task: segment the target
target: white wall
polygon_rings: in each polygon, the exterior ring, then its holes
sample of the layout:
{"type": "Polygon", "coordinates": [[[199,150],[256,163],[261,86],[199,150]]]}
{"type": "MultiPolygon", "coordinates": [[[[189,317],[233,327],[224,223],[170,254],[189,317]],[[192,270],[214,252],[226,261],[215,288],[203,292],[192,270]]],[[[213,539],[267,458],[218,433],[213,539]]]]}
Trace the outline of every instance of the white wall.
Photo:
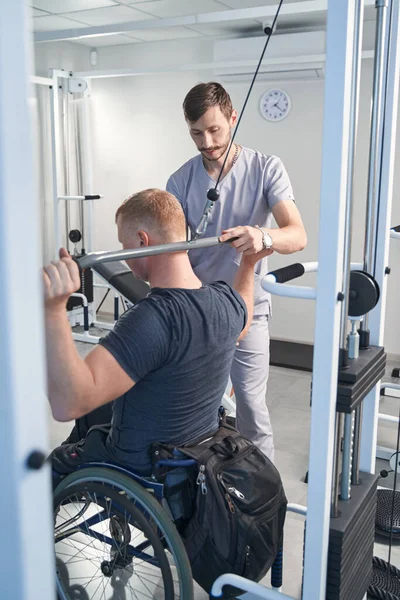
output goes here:
{"type": "Polygon", "coordinates": [[[85,46],[79,44],[68,42],[59,42],[55,43],[39,43],[35,44],[35,71],[37,75],[48,76],[49,69],[79,70],[87,70],[90,66],[90,50],[85,46]]]}
{"type": "MultiPolygon", "coordinates": [[[[147,187],[164,187],[169,175],[196,152],[183,119],[181,105],[186,92],[199,81],[212,80],[213,74],[202,72],[197,73],[174,74],[92,80],[92,125],[94,164],[94,179],[97,190],[106,197],[96,206],[95,223],[95,244],[97,249],[114,249],[118,246],[114,222],[115,209],[129,194],[147,187]]],[[[272,256],[270,262],[271,268],[297,261],[316,260],[318,253],[321,155],[323,115],[323,81],[280,84],[289,92],[292,99],[292,111],[283,123],[269,123],[260,116],[258,105],[261,94],[272,86],[266,83],[256,83],[237,137],[239,143],[282,158],[292,179],[297,204],[303,217],[308,235],[308,246],[303,252],[291,258],[277,255],[272,256]]],[[[181,60],[197,62],[211,60],[212,42],[195,39],[182,41],[103,48],[99,50],[98,69],[114,69],[129,66],[146,66],[174,64],[181,60]]],[[[372,62],[367,60],[364,64],[361,88],[361,104],[355,180],[355,201],[353,231],[353,260],[362,260],[364,233],[366,185],[369,139],[369,121],[372,62]]],[[[272,334],[275,338],[311,342],[314,335],[314,306],[312,302],[275,298],[273,306],[272,334]]],[[[392,240],[390,262],[393,271],[389,281],[385,342],[388,353],[400,354],[400,340],[397,334],[397,313],[400,267],[400,244],[392,240]]],[[[231,84],[227,88],[236,107],[240,110],[249,84],[231,84]]],[[[399,170],[397,161],[392,225],[400,224],[400,210],[396,195],[399,185],[399,170]]],[[[312,275],[303,278],[304,284],[315,284],[312,275]]]]}

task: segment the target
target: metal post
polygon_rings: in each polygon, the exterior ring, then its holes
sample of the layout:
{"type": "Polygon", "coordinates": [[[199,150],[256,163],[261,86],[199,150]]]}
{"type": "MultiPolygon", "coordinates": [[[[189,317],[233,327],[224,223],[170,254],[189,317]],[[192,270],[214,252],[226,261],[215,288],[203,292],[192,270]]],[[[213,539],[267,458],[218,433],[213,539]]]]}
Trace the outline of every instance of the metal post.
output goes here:
{"type": "Polygon", "coordinates": [[[333,457],[333,471],[331,495],[331,517],[338,517],[338,504],[339,488],[340,466],[342,431],[342,417],[344,416],[340,413],[336,413],[335,432],[334,448],[333,457]]]}
{"type": "Polygon", "coordinates": [[[343,451],[341,489],[340,496],[342,500],[349,500],[351,495],[351,486],[352,460],[353,432],[354,422],[353,418],[355,413],[345,414],[344,417],[343,451]]]}
{"type": "Polygon", "coordinates": [[[50,73],[53,81],[51,89],[51,131],[52,153],[52,175],[54,208],[53,221],[55,240],[55,246],[54,257],[58,260],[58,252],[62,242],[59,213],[59,202],[58,198],[62,195],[60,191],[62,181],[65,189],[66,183],[60,175],[63,171],[62,152],[61,144],[62,138],[60,128],[61,124],[60,101],[59,89],[65,87],[60,85],[59,80],[69,79],[69,74],[65,71],[53,69],[50,73]]]}
{"type": "MultiPolygon", "coordinates": [[[[81,121],[82,131],[81,139],[82,143],[83,173],[83,181],[84,189],[86,194],[94,194],[93,181],[92,148],[91,142],[90,117],[90,96],[87,92],[82,99],[82,117],[81,121]]],[[[87,202],[84,206],[84,211],[86,208],[85,231],[86,252],[93,252],[93,221],[94,217],[93,202],[87,202]]]]}
{"type": "Polygon", "coordinates": [[[343,278],[343,286],[342,288],[344,295],[341,308],[341,336],[340,346],[341,350],[340,365],[344,367],[347,363],[347,353],[345,352],[347,340],[347,332],[349,291],[351,256],[352,210],[352,205],[354,189],[354,168],[356,152],[357,128],[358,124],[359,94],[361,71],[363,21],[364,11],[364,0],[357,0],[355,9],[354,32],[353,77],[351,93],[350,124],[349,154],[348,169],[348,181],[346,203],[345,230],[344,255],[343,278]]]}
{"type": "Polygon", "coordinates": [[[341,307],[337,297],[342,288],[344,255],[344,231],[349,159],[350,117],[354,44],[355,0],[328,0],[326,69],[324,111],[324,121],[319,238],[319,265],[317,289],[311,424],[307,524],[305,542],[303,600],[321,600],[326,594],[327,561],[328,553],[335,426],[335,410],[336,406],[341,307]]]}
{"type": "MultiPolygon", "coordinates": [[[[345,367],[348,363],[347,333],[351,256],[351,244],[354,183],[354,166],[355,162],[359,104],[359,93],[361,72],[362,43],[364,19],[364,0],[357,0],[355,9],[354,30],[353,76],[351,94],[350,123],[350,138],[346,208],[343,277],[343,292],[344,296],[341,307],[341,323],[339,367],[345,367]]],[[[350,499],[351,464],[352,428],[349,422],[349,415],[345,415],[344,422],[341,491],[340,495],[342,499],[350,499]]],[[[337,516],[338,495],[340,438],[336,443],[338,444],[333,476],[335,484],[334,493],[331,504],[331,516],[337,516]]]]}
{"type": "MultiPolygon", "coordinates": [[[[374,73],[371,122],[369,167],[365,232],[364,251],[364,270],[374,275],[375,237],[374,230],[376,223],[377,197],[379,193],[380,171],[382,156],[382,142],[385,107],[385,70],[386,58],[385,47],[387,42],[386,35],[387,10],[388,0],[376,0],[377,15],[376,22],[376,32],[374,66],[374,73]]],[[[360,326],[361,331],[368,331],[368,315],[366,315],[360,326]]],[[[368,345],[368,341],[361,338],[361,345],[368,345]]]]}
{"type": "MultiPolygon", "coordinates": [[[[70,104],[67,90],[66,89],[67,82],[63,79],[62,86],[62,105],[63,109],[62,120],[62,130],[63,151],[62,156],[64,179],[64,192],[67,196],[71,194],[70,175],[70,104]]],[[[69,232],[71,228],[70,223],[70,206],[69,202],[64,202],[65,226],[65,247],[69,249],[69,232]]]]}
{"type": "MultiPolygon", "coordinates": [[[[387,276],[386,269],[388,265],[390,236],[389,236],[393,191],[394,164],[395,156],[399,92],[400,50],[400,8],[398,0],[392,2],[387,32],[389,50],[388,57],[385,108],[385,121],[380,182],[380,195],[376,244],[375,265],[375,277],[380,288],[380,300],[378,304],[369,315],[369,325],[372,344],[383,345],[386,302],[387,276]]],[[[369,472],[374,472],[375,464],[379,402],[379,384],[367,396],[364,400],[360,457],[360,469],[369,472]]]]}
{"type": "Polygon", "coordinates": [[[60,122],[59,99],[58,76],[54,71],[52,75],[53,81],[51,92],[51,132],[52,154],[52,173],[53,195],[53,222],[55,242],[54,253],[54,258],[58,259],[58,252],[61,245],[61,238],[59,214],[59,203],[58,196],[60,195],[59,184],[59,175],[58,177],[60,161],[60,134],[59,130],[60,122]]]}
{"type": "Polygon", "coordinates": [[[44,353],[42,291],[40,278],[41,250],[39,230],[40,209],[34,175],[32,133],[27,99],[35,95],[28,82],[32,71],[31,12],[25,0],[3,3],[0,24],[0,276],[2,287],[0,298],[1,330],[0,339],[0,478],[1,482],[0,505],[0,526],[2,545],[0,568],[0,598],[6,600],[54,600],[54,560],[49,465],[39,468],[48,448],[44,353]],[[42,454],[31,455],[35,450],[42,454]]]}
{"type": "Polygon", "coordinates": [[[363,409],[363,403],[360,403],[355,411],[354,426],[353,449],[353,457],[351,475],[351,481],[352,485],[358,485],[359,483],[360,454],[361,440],[361,429],[363,409]]]}
{"type": "MultiPolygon", "coordinates": [[[[74,117],[74,131],[75,145],[76,163],[77,185],[78,194],[82,194],[86,193],[84,188],[83,179],[83,167],[82,144],[82,132],[80,114],[80,101],[75,101],[73,105],[74,109],[73,115],[74,117]]],[[[79,203],[79,225],[82,237],[82,250],[86,252],[85,237],[85,214],[84,203],[83,201],[79,203]]]]}

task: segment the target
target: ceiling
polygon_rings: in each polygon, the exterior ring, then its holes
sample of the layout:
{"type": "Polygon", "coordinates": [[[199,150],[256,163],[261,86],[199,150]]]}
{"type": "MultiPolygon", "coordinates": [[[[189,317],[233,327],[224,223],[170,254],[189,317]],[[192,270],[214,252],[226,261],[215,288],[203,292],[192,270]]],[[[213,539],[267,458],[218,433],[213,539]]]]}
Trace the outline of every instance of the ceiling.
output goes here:
{"type": "MultiPolygon", "coordinates": [[[[36,41],[55,41],[65,39],[73,43],[96,47],[176,39],[207,37],[242,37],[262,35],[263,14],[273,15],[277,8],[278,0],[89,0],[31,0],[33,26],[36,41]],[[133,27],[140,21],[147,22],[154,19],[155,23],[141,29],[133,27]],[[232,13],[232,9],[253,9],[257,16],[249,16],[246,10],[232,13]],[[188,16],[200,15],[206,19],[193,19],[188,24],[188,16]],[[117,27],[129,27],[133,30],[120,32],[117,27]],[[174,19],[173,25],[168,24],[164,19],[174,19]],[[76,37],[83,34],[88,37],[76,37]]],[[[326,0],[285,0],[278,21],[277,31],[324,29],[326,20],[326,0]]],[[[374,0],[366,0],[366,18],[374,18],[374,0]]]]}

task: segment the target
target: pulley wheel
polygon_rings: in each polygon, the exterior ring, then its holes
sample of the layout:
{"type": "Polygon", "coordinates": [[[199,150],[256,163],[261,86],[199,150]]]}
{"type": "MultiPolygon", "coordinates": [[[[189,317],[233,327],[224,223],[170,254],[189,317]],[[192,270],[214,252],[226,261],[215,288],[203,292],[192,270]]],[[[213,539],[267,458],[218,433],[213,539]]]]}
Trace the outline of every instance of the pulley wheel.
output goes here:
{"type": "Polygon", "coordinates": [[[348,315],[351,317],[358,317],[366,314],[374,308],[378,302],[380,297],[379,286],[373,277],[369,274],[363,271],[354,270],[356,271],[351,271],[350,281],[348,315]]]}
{"type": "Polygon", "coordinates": [[[391,468],[395,473],[396,469],[399,474],[400,472],[400,452],[398,453],[395,452],[390,458],[389,463],[391,468]]]}
{"type": "Polygon", "coordinates": [[[72,243],[77,243],[81,241],[82,237],[81,233],[79,230],[75,229],[69,232],[69,238],[72,243]]]}

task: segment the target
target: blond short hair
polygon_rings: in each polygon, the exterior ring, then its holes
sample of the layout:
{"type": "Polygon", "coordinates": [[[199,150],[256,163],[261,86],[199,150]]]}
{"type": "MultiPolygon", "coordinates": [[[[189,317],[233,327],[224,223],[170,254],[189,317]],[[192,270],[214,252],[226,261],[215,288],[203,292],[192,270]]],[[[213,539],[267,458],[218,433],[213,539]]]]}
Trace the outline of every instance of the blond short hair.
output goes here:
{"type": "Polygon", "coordinates": [[[120,218],[120,224],[124,227],[132,228],[132,231],[142,229],[155,232],[159,235],[164,243],[170,243],[186,239],[186,227],[185,216],[181,206],[175,196],[166,191],[153,188],[141,191],[132,195],[126,199],[118,209],[115,216],[116,223],[120,218]]]}

